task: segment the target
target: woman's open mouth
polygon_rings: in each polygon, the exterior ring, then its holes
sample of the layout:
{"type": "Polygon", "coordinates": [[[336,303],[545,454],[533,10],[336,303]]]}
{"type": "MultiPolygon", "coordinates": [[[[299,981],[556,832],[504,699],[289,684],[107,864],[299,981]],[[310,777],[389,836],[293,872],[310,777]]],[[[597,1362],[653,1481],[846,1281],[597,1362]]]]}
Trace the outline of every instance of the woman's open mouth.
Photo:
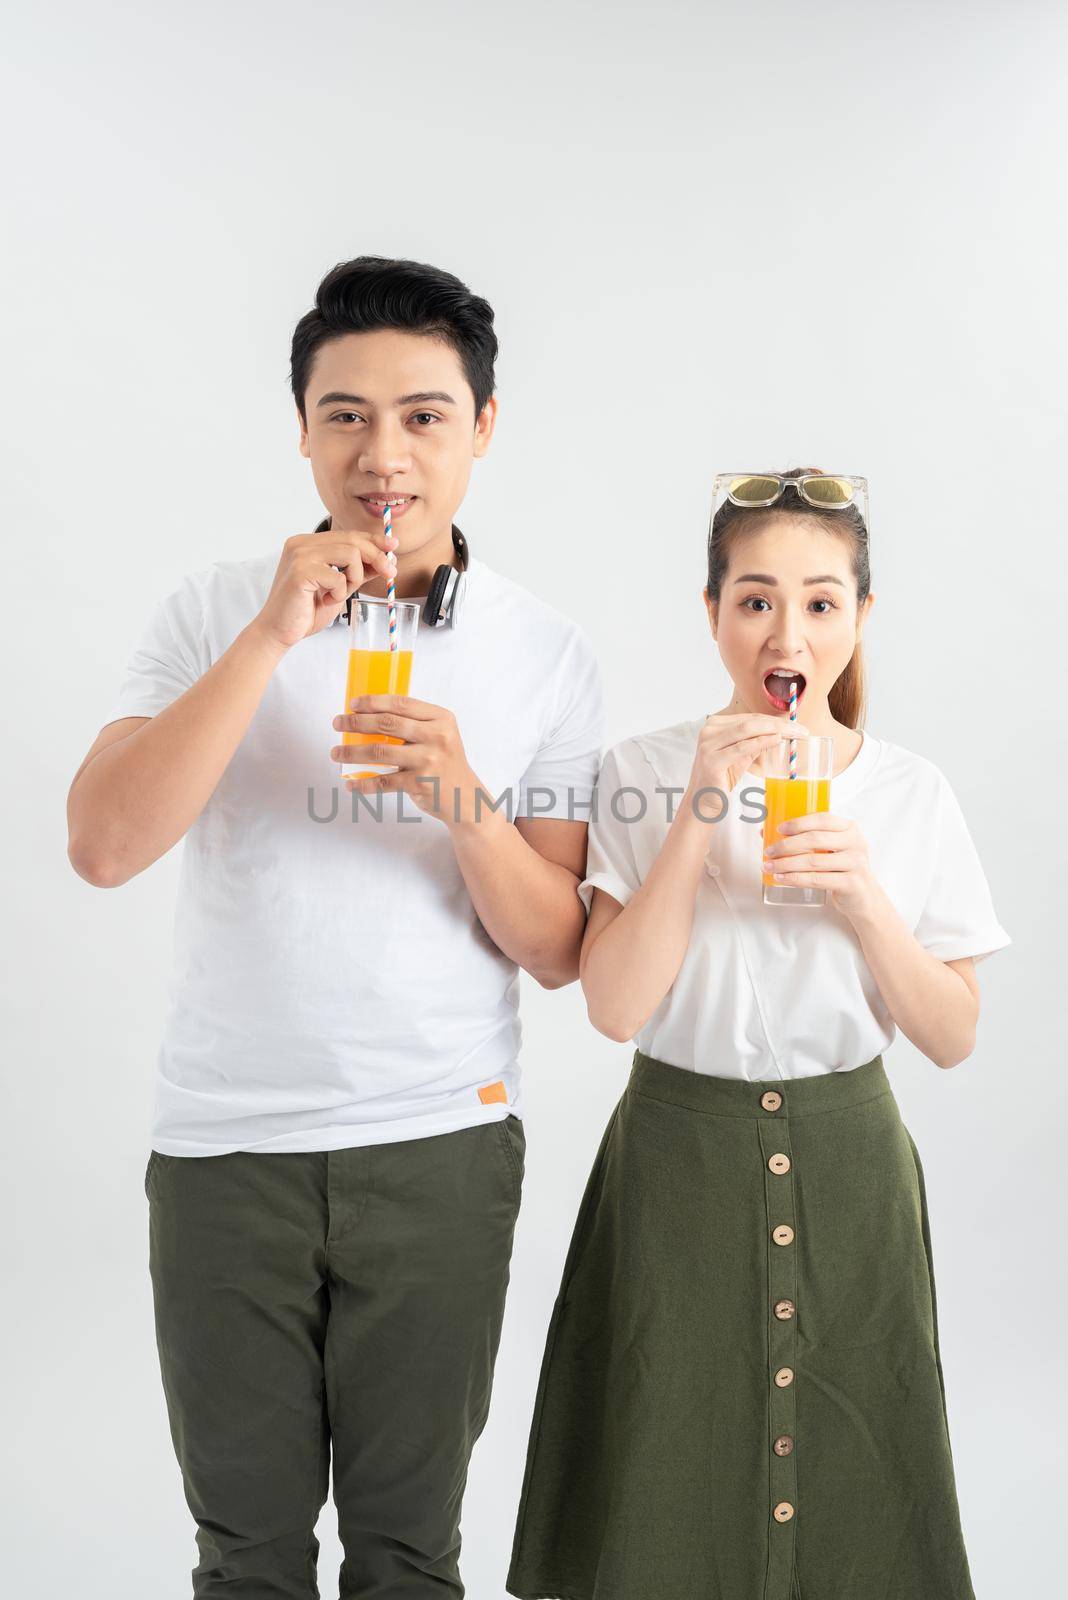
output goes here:
{"type": "Polygon", "coordinates": [[[806,686],[805,676],[800,673],[782,673],[777,670],[765,675],[763,682],[764,691],[767,698],[777,711],[790,711],[790,687],[793,682],[797,687],[797,700],[800,705],[806,686]]]}

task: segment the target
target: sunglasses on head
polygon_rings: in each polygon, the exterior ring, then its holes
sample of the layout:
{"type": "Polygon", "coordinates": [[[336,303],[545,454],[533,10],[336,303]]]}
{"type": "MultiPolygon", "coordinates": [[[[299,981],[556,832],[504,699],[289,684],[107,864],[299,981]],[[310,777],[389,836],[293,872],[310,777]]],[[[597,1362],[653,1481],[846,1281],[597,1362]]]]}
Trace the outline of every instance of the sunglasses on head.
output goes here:
{"type": "Polygon", "coordinates": [[[858,502],[867,527],[867,481],[864,477],[811,473],[805,473],[797,477],[788,477],[778,474],[738,474],[720,473],[714,479],[716,505],[726,500],[742,508],[766,508],[774,505],[791,488],[809,505],[818,510],[839,510],[858,502]]]}

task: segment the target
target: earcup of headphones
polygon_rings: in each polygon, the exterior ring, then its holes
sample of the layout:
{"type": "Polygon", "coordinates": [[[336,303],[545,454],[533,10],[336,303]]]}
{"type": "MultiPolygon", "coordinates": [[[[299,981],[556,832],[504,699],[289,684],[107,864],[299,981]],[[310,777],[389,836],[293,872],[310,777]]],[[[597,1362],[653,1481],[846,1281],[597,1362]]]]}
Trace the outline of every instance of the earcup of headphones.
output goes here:
{"type": "Polygon", "coordinates": [[[450,577],[455,575],[455,569],[448,565],[440,565],[436,570],[430,583],[422,619],[428,626],[437,626],[441,616],[450,577]]]}

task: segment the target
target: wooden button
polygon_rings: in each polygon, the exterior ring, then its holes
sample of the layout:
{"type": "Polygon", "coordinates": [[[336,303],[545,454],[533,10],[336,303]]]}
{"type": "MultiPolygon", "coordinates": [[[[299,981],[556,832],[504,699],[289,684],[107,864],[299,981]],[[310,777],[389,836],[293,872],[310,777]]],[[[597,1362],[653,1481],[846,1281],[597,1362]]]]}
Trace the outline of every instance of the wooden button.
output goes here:
{"type": "Polygon", "coordinates": [[[774,1376],[775,1385],[781,1388],[787,1387],[794,1381],[794,1370],[788,1367],[784,1367],[777,1370],[774,1376]]]}
{"type": "Polygon", "coordinates": [[[776,1455],[782,1457],[788,1456],[792,1452],[794,1443],[792,1437],[784,1435],[779,1437],[774,1441],[773,1448],[776,1455]]]}
{"type": "Polygon", "coordinates": [[[774,1314],[777,1319],[781,1321],[789,1320],[794,1316],[796,1308],[794,1302],[788,1299],[781,1299],[775,1303],[774,1310],[774,1314]]]}
{"type": "Polygon", "coordinates": [[[782,1098],[781,1094],[775,1091],[768,1091],[761,1097],[761,1104],[764,1109],[769,1112],[775,1112],[782,1106],[782,1098]]]}
{"type": "Polygon", "coordinates": [[[768,1160],[768,1165],[772,1172],[779,1174],[784,1174],[790,1170],[791,1163],[789,1157],[783,1153],[776,1153],[768,1160]]]}
{"type": "Polygon", "coordinates": [[[789,1502],[781,1502],[775,1506],[773,1513],[775,1520],[780,1523],[785,1523],[792,1519],[794,1515],[794,1508],[789,1502]]]}
{"type": "Polygon", "coordinates": [[[788,1245],[793,1242],[794,1236],[794,1231],[789,1225],[782,1225],[774,1228],[772,1236],[776,1244],[782,1246],[788,1245]]]}

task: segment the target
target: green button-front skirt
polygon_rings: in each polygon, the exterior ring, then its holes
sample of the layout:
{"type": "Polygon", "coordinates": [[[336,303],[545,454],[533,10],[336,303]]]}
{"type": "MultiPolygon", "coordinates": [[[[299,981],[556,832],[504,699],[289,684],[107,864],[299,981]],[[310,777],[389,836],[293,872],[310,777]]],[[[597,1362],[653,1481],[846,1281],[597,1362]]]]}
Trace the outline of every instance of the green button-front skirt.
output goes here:
{"type": "Polygon", "coordinates": [[[509,1594],[528,1600],[974,1600],[958,1514],[937,1334],[935,1291],[922,1167],[878,1056],[856,1070],[785,1082],[753,1083],[685,1071],[636,1053],[629,1082],[605,1130],[584,1194],[547,1335],[507,1585],[509,1594]]]}

